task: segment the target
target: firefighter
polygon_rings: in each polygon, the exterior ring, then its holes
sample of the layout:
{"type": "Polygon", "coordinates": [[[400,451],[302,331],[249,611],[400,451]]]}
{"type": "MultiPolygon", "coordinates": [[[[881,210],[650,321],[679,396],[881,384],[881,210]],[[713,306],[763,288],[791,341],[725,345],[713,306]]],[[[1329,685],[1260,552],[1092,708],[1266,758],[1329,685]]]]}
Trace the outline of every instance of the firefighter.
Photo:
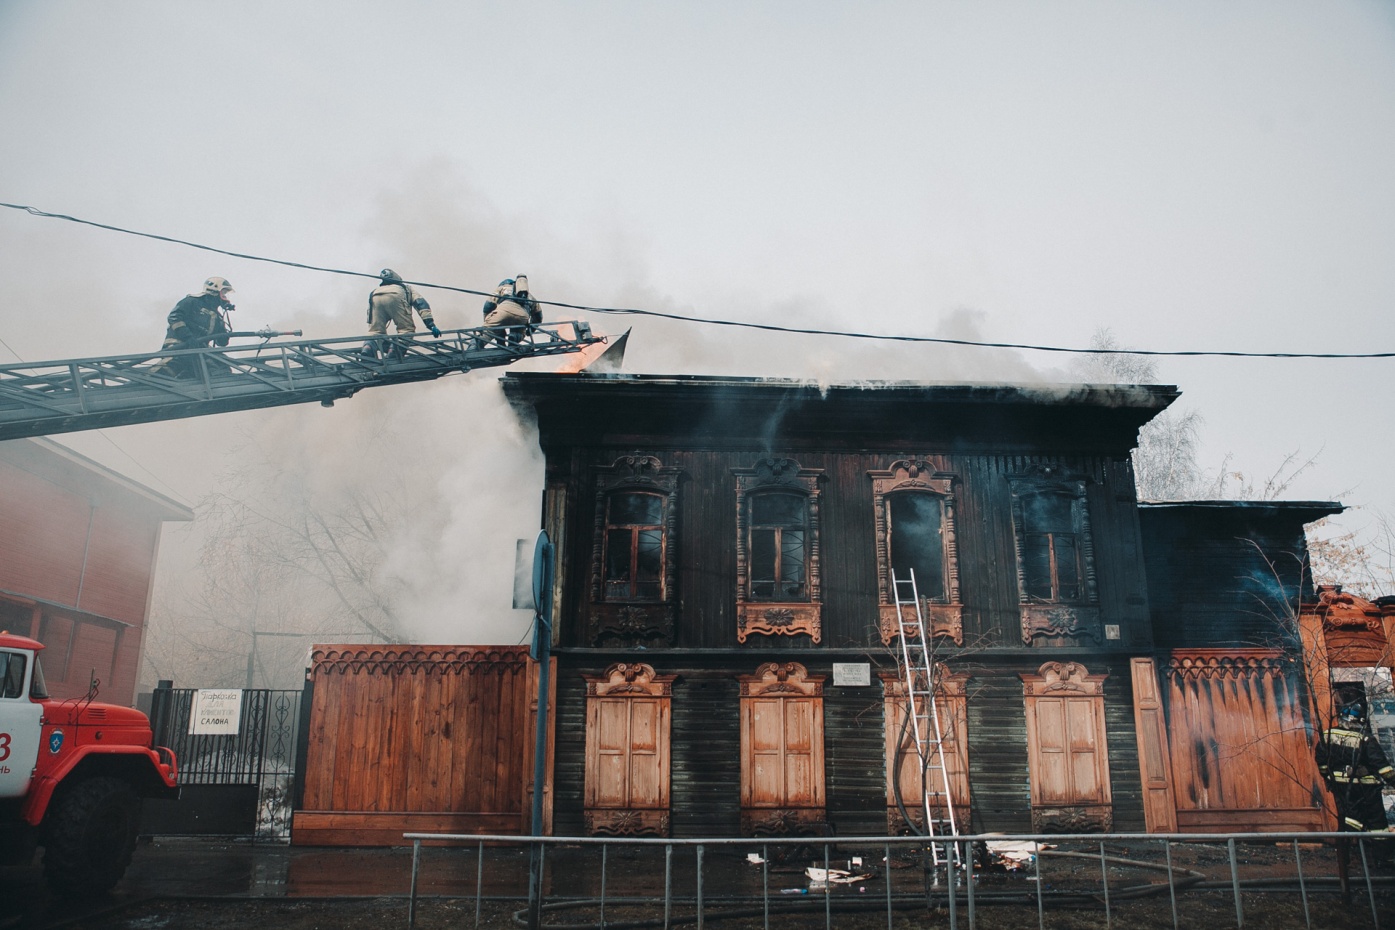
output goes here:
{"type": "Polygon", "coordinates": [[[536,300],[531,297],[526,275],[520,274],[513,278],[507,278],[500,282],[493,297],[486,300],[483,307],[484,325],[495,328],[495,338],[501,338],[507,333],[510,341],[519,341],[522,337],[520,329],[509,332],[507,328],[540,323],[542,319],[541,310],[536,300]]]}
{"type": "MultiPolygon", "coordinates": [[[[1386,830],[1387,822],[1381,791],[1382,783],[1395,785],[1395,771],[1379,743],[1366,724],[1364,700],[1350,699],[1339,705],[1337,723],[1325,730],[1316,750],[1319,771],[1332,792],[1340,821],[1339,830],[1360,832],[1386,830]]],[[[1395,851],[1384,848],[1392,844],[1380,843],[1377,858],[1387,862],[1395,851]]]]}
{"type": "MultiPolygon", "coordinates": [[[[442,333],[436,324],[429,303],[409,286],[393,269],[385,268],[380,272],[380,285],[370,293],[367,314],[369,336],[381,336],[386,334],[387,324],[391,321],[397,334],[413,334],[416,330],[413,318],[413,311],[420,315],[422,322],[435,338],[440,338],[442,333]]],[[[373,339],[369,339],[360,350],[363,355],[376,356],[378,351],[373,339]]]]}
{"type": "MultiPolygon", "coordinates": [[[[224,277],[207,278],[200,292],[192,293],[181,299],[167,316],[167,331],[162,350],[201,348],[211,345],[226,346],[229,340],[228,314],[235,309],[227,296],[234,291],[231,285],[224,277]]],[[[198,377],[199,369],[196,357],[160,359],[153,370],[182,378],[198,377]]]]}

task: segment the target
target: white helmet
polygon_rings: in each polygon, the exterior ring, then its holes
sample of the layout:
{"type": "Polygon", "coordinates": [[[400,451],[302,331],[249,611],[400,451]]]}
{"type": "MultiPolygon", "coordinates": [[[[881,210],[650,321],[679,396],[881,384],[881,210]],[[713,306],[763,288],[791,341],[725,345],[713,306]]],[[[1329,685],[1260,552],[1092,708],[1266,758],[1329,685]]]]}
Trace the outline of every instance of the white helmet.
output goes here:
{"type": "Polygon", "coordinates": [[[209,278],[205,281],[202,293],[205,295],[221,295],[225,292],[232,292],[233,289],[230,283],[224,278],[215,276],[209,278]]]}

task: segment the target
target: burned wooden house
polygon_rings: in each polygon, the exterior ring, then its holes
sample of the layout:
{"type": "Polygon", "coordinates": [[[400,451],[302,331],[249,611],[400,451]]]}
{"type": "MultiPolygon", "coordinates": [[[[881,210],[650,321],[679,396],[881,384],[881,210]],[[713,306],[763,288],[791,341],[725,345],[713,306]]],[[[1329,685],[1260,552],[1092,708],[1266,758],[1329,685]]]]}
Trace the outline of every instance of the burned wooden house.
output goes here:
{"type": "Polygon", "coordinates": [[[1175,388],[891,383],[827,387],[802,382],[702,377],[513,373],[502,380],[510,401],[536,421],[547,464],[542,523],[558,547],[553,637],[557,667],[550,805],[556,834],[730,835],[832,830],[844,835],[903,829],[919,774],[903,753],[905,705],[894,652],[897,611],[890,578],[913,571],[939,663],[947,766],[961,831],[1286,829],[1321,826],[1323,798],[1313,770],[1295,625],[1283,623],[1310,594],[1302,569],[1304,524],[1341,508],[1330,503],[1139,505],[1130,458],[1139,428],[1179,396],[1175,388]]]}

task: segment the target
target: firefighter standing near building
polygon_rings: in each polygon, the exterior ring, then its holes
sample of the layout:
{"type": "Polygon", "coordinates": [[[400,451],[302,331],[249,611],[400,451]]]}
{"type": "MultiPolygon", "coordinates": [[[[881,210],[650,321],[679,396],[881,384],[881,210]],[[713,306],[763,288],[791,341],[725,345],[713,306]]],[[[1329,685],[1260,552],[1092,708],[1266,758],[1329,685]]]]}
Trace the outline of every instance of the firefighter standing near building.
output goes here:
{"type": "MultiPolygon", "coordinates": [[[[235,308],[228,298],[233,289],[230,283],[223,277],[210,277],[205,282],[201,292],[191,293],[179,301],[167,316],[167,331],[162,350],[205,348],[212,344],[225,347],[229,341],[230,328],[227,315],[235,308]]],[[[198,377],[199,370],[196,357],[160,359],[153,370],[182,378],[198,377]]]]}
{"type": "MultiPolygon", "coordinates": [[[[503,337],[507,328],[522,327],[542,322],[542,315],[538,302],[530,296],[527,276],[521,274],[513,278],[507,278],[500,282],[493,297],[487,299],[483,306],[484,324],[497,330],[496,337],[503,337]]],[[[510,341],[520,341],[522,333],[518,329],[508,334],[510,341]]]]}
{"type": "MultiPolygon", "coordinates": [[[[370,293],[367,314],[369,336],[385,336],[388,322],[392,322],[396,333],[400,335],[410,335],[416,331],[413,319],[413,311],[420,315],[423,323],[435,338],[440,338],[442,333],[435,323],[432,311],[427,301],[415,291],[393,269],[385,268],[380,272],[380,285],[370,293]]],[[[375,340],[369,339],[360,350],[362,355],[377,356],[375,340]]]]}
{"type": "MultiPolygon", "coordinates": [[[[1333,795],[1340,821],[1339,830],[1360,832],[1387,830],[1387,821],[1381,791],[1382,784],[1395,785],[1395,771],[1379,743],[1366,725],[1363,701],[1357,697],[1339,705],[1337,723],[1325,730],[1315,752],[1320,773],[1326,781],[1333,795]]],[[[1381,848],[1376,853],[1377,859],[1388,861],[1395,851],[1381,848]]]]}

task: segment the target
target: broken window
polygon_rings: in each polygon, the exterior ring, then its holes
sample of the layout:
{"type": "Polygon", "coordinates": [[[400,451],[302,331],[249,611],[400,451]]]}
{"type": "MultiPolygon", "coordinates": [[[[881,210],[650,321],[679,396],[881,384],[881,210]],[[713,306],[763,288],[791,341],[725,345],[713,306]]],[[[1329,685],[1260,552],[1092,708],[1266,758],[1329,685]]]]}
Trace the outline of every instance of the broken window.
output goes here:
{"type": "Polygon", "coordinates": [[[943,504],[938,496],[923,492],[900,492],[886,497],[889,559],[896,578],[906,579],[914,576],[918,593],[923,598],[941,602],[945,594],[945,579],[943,527],[943,504]]]}
{"type": "Polygon", "coordinates": [[[1022,642],[1031,646],[1040,636],[1057,641],[1090,638],[1098,642],[1104,637],[1099,612],[1086,492],[1087,477],[1068,474],[1059,464],[1045,463],[1031,466],[1027,474],[1010,477],[1013,527],[1016,545],[1022,642]]]}
{"type": "Polygon", "coordinates": [[[912,637],[918,636],[918,617],[928,619],[927,636],[948,638],[963,645],[963,608],[960,604],[955,523],[955,476],[943,471],[944,463],[930,456],[895,460],[888,469],[867,472],[872,481],[878,567],[879,631],[884,643],[890,644],[903,628],[912,637]],[[908,587],[902,587],[903,616],[897,616],[894,580],[905,583],[913,574],[920,605],[909,605],[908,587]]]}
{"type": "Polygon", "coordinates": [[[1074,515],[1075,498],[1059,491],[1052,490],[1022,494],[1023,532],[1023,577],[1026,594],[1033,602],[1077,602],[1081,596],[1081,575],[1074,515]]]}
{"type": "Polygon", "coordinates": [[[604,596],[607,601],[654,601],[662,599],[664,548],[663,517],[665,498],[658,493],[626,491],[609,494],[607,511],[604,596]]]}

